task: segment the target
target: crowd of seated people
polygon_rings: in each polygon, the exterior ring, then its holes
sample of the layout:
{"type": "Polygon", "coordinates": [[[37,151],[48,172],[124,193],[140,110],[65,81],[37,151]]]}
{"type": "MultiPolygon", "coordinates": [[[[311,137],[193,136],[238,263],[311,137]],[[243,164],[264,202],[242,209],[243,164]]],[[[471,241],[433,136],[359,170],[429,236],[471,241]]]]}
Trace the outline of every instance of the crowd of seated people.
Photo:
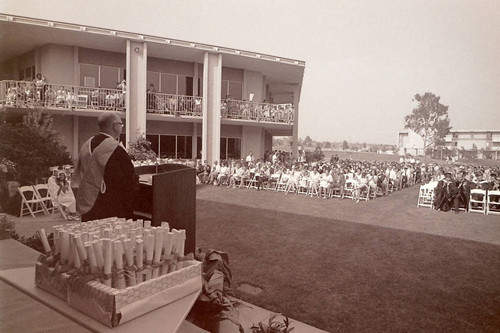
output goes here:
{"type": "Polygon", "coordinates": [[[287,194],[296,193],[328,199],[332,197],[349,198],[357,202],[387,195],[392,192],[425,181],[430,180],[434,173],[432,166],[418,163],[396,162],[337,160],[306,163],[300,163],[287,160],[283,161],[275,157],[278,153],[271,155],[269,153],[267,160],[260,160],[254,161],[250,159],[231,161],[217,161],[211,166],[206,162],[196,165],[198,181],[200,183],[239,188],[271,189],[277,191],[281,191],[287,194]]]}
{"type": "Polygon", "coordinates": [[[267,103],[264,99],[263,103],[233,100],[230,96],[227,98],[222,100],[221,105],[221,114],[223,118],[234,119],[240,119],[262,121],[267,121],[289,123],[293,121],[294,112],[292,104],[273,104],[267,103]]]}
{"type": "Polygon", "coordinates": [[[461,209],[467,211],[470,205],[469,201],[471,196],[471,190],[476,189],[483,190],[486,195],[488,191],[495,191],[500,190],[500,167],[493,168],[479,165],[471,165],[467,166],[461,165],[455,165],[456,166],[435,167],[435,171],[432,175],[428,184],[430,188],[434,188],[434,196],[433,205],[434,209],[441,211],[448,211],[452,210],[458,214],[461,209]]]}

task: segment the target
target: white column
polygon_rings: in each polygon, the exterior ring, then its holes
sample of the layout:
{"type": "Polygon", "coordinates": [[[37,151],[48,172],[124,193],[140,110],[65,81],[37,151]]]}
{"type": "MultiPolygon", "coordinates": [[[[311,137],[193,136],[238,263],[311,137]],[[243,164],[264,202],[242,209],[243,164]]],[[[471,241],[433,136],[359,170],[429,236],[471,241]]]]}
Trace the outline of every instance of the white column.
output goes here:
{"type": "Polygon", "coordinates": [[[193,123],[193,127],[192,142],[192,159],[196,159],[197,155],[197,151],[198,149],[197,145],[198,127],[198,123],[194,122],[196,123],[193,123]]]}
{"type": "Polygon", "coordinates": [[[73,115],[73,153],[72,155],[74,163],[78,157],[80,148],[79,145],[79,118],[77,115],[73,115]]]}
{"type": "Polygon", "coordinates": [[[215,161],[220,159],[220,145],[221,123],[221,89],[222,67],[222,55],[206,52],[204,58],[203,93],[203,115],[202,138],[202,159],[207,161],[211,164],[215,161]]]}
{"type": "Polygon", "coordinates": [[[298,119],[299,111],[300,91],[300,87],[296,87],[294,90],[293,96],[294,110],[294,121],[292,131],[292,157],[297,159],[298,155],[298,119]]]}
{"type": "Polygon", "coordinates": [[[146,133],[146,119],[147,65],[147,44],[142,42],[136,42],[127,40],[126,71],[126,93],[125,97],[126,113],[126,142],[128,147],[130,142],[136,141],[139,135],[146,133]]]}

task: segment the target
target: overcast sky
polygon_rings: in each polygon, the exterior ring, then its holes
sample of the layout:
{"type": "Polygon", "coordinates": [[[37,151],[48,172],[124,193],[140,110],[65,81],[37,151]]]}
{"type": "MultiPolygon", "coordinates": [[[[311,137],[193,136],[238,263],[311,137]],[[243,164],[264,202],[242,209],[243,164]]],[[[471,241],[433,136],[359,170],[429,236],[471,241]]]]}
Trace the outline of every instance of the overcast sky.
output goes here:
{"type": "Polygon", "coordinates": [[[147,1],[53,0],[0,0],[0,12],[5,8],[20,15],[65,21],[231,47],[307,61],[300,103],[299,136],[303,138],[307,135],[316,140],[363,142],[396,144],[397,131],[404,128],[404,116],[410,113],[415,105],[412,99],[415,94],[430,91],[441,97],[441,102],[449,107],[451,126],[455,129],[500,129],[500,1],[463,0],[387,1],[337,1],[259,0],[245,1],[185,0],[179,1],[151,0],[147,1]],[[96,10],[109,12],[109,22],[97,22],[93,15],[96,10]],[[144,12],[149,16],[150,20],[138,20],[144,12]]]}

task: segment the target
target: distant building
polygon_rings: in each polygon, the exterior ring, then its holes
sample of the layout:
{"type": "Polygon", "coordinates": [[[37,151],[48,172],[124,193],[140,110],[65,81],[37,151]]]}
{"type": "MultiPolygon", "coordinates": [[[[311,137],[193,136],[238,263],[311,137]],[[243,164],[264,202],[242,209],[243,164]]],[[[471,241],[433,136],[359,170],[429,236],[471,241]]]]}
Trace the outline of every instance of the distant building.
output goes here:
{"type": "Polygon", "coordinates": [[[445,146],[450,149],[461,149],[470,150],[475,148],[479,149],[499,151],[500,149],[500,130],[456,130],[449,133],[445,138],[445,146]]]}
{"type": "MultiPolygon", "coordinates": [[[[500,130],[452,130],[444,139],[444,147],[453,150],[462,151],[481,150],[495,152],[491,156],[491,158],[498,158],[500,149],[500,130]]],[[[410,130],[404,130],[399,132],[398,133],[398,151],[399,155],[412,154],[410,155],[419,156],[424,155],[422,138],[417,134],[410,130]]],[[[482,159],[482,153],[476,156],[482,159]]]]}
{"type": "Polygon", "coordinates": [[[424,156],[424,147],[423,140],[420,135],[410,130],[404,130],[398,132],[398,137],[397,146],[399,155],[405,155],[409,154],[415,156],[424,156]]]}

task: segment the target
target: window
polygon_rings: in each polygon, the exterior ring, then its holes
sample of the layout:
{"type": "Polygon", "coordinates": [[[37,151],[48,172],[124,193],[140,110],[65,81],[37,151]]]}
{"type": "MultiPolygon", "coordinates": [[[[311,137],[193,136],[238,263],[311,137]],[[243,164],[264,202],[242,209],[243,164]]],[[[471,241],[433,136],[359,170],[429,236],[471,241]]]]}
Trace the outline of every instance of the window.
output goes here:
{"type": "Polygon", "coordinates": [[[230,97],[235,100],[242,100],[242,83],[240,82],[223,80],[222,82],[221,91],[221,98],[225,99],[226,98],[230,97]]]}
{"type": "Polygon", "coordinates": [[[177,158],[184,159],[190,159],[192,156],[192,137],[190,136],[177,136],[177,158]]]}
{"type": "Polygon", "coordinates": [[[220,158],[221,160],[228,159],[241,159],[241,138],[221,138],[220,141],[220,158]]]}
{"type": "Polygon", "coordinates": [[[146,139],[151,142],[151,148],[158,156],[159,154],[159,136],[157,135],[152,135],[148,134],[147,136],[146,134],[146,139]]]}
{"type": "Polygon", "coordinates": [[[159,156],[163,158],[167,157],[168,158],[175,158],[176,156],[176,136],[174,135],[160,135],[160,152],[159,156]]]}
{"type": "Polygon", "coordinates": [[[228,158],[233,159],[241,159],[241,139],[239,138],[228,138],[228,140],[227,147],[228,145],[227,152],[228,158]]]}
{"type": "Polygon", "coordinates": [[[197,153],[196,157],[197,159],[201,159],[202,157],[202,139],[199,135],[197,138],[197,153]]]}

